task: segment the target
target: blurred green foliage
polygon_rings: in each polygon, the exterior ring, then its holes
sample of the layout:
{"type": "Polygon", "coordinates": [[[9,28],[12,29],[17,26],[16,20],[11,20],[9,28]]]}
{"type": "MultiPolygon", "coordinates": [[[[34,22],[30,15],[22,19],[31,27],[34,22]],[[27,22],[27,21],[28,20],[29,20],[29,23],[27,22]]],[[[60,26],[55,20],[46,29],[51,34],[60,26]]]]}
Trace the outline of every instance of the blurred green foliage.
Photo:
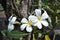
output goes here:
{"type": "Polygon", "coordinates": [[[60,40],[60,35],[56,35],[55,40],[60,40]]]}
{"type": "Polygon", "coordinates": [[[59,10],[60,12],[60,1],[58,0],[44,0],[42,3],[42,7],[43,5],[45,9],[49,9],[49,11],[50,11],[56,14],[56,13],[60,13],[59,10]]]}

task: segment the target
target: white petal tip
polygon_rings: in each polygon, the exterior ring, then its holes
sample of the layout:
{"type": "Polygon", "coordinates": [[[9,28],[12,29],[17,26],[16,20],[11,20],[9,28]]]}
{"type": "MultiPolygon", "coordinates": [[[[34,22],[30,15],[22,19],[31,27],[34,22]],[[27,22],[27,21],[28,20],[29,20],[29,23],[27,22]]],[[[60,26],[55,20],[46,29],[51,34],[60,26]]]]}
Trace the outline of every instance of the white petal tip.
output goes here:
{"type": "Polygon", "coordinates": [[[26,31],[28,32],[32,32],[32,27],[26,27],[26,31]]]}

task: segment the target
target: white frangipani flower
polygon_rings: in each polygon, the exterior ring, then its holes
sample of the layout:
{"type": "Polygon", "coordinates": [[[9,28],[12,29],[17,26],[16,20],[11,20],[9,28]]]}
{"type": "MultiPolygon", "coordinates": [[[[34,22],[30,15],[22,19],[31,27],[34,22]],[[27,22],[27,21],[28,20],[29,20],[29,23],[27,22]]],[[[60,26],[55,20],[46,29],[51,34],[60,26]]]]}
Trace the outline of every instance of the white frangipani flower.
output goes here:
{"type": "Polygon", "coordinates": [[[28,32],[32,32],[32,25],[31,27],[32,23],[28,18],[28,20],[25,18],[24,17],[21,21],[21,23],[23,23],[20,27],[21,30],[24,30],[26,28],[27,33],[28,32]]]}
{"type": "Polygon", "coordinates": [[[12,16],[7,20],[9,20],[8,29],[10,31],[12,31],[14,29],[14,25],[13,25],[17,18],[12,16]]]}
{"type": "Polygon", "coordinates": [[[47,27],[48,26],[48,22],[44,19],[50,18],[49,17],[46,11],[44,9],[44,12],[41,16],[41,9],[35,9],[36,16],[32,15],[29,16],[29,20],[31,20],[33,25],[36,26],[40,29],[42,28],[42,24],[47,27]]]}

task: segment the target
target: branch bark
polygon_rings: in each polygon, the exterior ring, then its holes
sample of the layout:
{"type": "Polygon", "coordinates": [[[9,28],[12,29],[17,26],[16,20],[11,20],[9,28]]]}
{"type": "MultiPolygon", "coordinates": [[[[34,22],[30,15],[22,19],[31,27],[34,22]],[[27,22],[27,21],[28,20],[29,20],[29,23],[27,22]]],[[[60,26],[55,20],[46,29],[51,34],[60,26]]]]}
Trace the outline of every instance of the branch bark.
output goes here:
{"type": "Polygon", "coordinates": [[[27,16],[28,8],[28,0],[23,0],[21,3],[22,5],[20,10],[21,14],[23,17],[27,17],[28,15],[27,16]]]}

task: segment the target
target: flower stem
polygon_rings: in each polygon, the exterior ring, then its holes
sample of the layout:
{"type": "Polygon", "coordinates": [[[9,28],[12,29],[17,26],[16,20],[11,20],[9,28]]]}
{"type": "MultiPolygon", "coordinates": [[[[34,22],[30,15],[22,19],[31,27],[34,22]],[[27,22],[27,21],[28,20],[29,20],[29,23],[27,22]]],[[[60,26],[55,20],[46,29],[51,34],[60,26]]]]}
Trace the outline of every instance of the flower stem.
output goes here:
{"type": "Polygon", "coordinates": [[[31,40],[35,40],[34,33],[33,35],[33,39],[31,40]]]}

